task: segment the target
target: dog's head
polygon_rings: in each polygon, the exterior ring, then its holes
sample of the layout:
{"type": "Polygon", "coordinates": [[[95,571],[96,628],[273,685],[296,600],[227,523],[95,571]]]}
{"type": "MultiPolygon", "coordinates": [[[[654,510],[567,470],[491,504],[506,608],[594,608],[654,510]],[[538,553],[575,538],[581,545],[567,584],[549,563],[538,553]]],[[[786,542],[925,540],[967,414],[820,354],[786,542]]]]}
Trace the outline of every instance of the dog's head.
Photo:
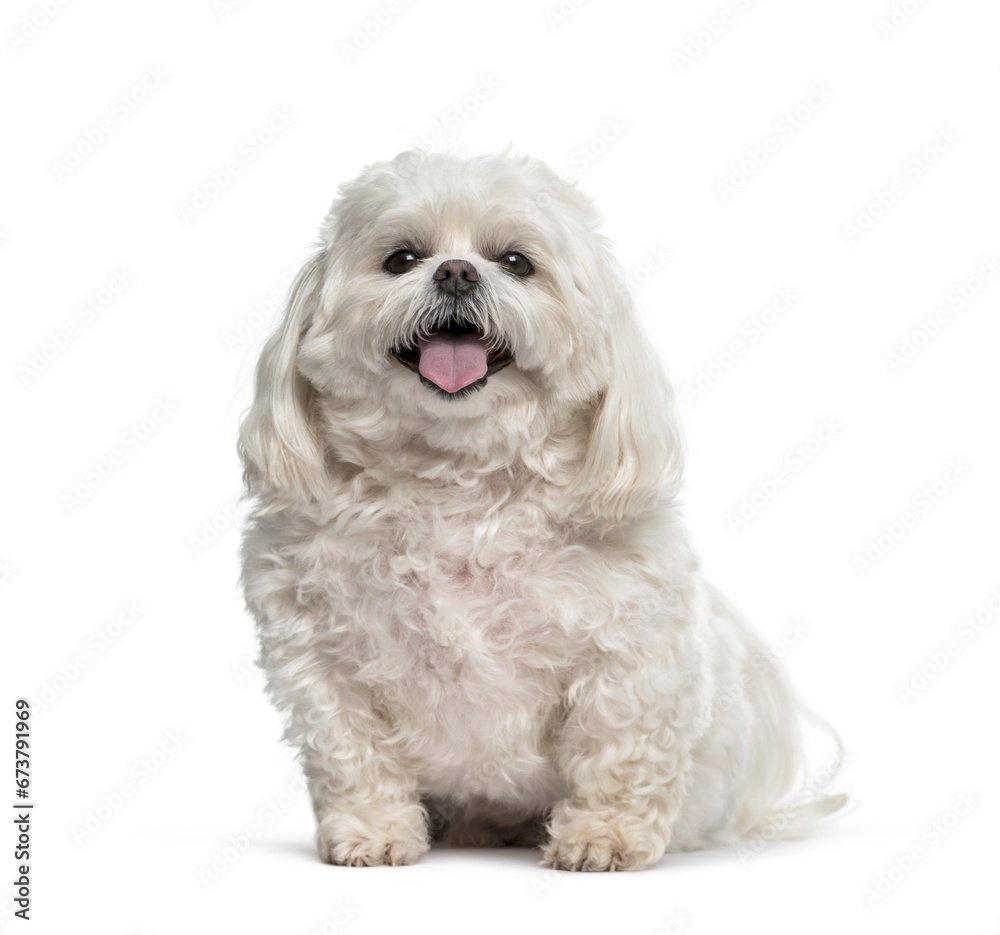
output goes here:
{"type": "Polygon", "coordinates": [[[344,186],[323,225],[320,248],[298,275],[282,323],[264,348],[257,371],[255,400],[241,427],[241,450],[251,491],[278,508],[329,498],[338,464],[410,468],[449,461],[479,470],[525,467],[564,489],[577,517],[619,523],[679,480],[682,450],[671,395],[656,357],[641,333],[620,271],[597,228],[599,220],[587,198],[538,161],[506,155],[468,159],[412,151],[366,169],[358,179],[344,186]]]}

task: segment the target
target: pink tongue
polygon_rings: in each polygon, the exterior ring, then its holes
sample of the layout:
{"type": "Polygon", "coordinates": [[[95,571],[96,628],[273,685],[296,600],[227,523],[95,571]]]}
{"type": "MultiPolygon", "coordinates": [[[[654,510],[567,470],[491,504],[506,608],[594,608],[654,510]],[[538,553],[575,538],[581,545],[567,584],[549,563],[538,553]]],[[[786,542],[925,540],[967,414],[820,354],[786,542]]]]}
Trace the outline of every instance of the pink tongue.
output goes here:
{"type": "Polygon", "coordinates": [[[486,343],[474,334],[455,334],[440,332],[427,338],[419,338],[418,343],[420,353],[419,366],[420,374],[449,393],[453,393],[484,377],[487,371],[486,343]]]}

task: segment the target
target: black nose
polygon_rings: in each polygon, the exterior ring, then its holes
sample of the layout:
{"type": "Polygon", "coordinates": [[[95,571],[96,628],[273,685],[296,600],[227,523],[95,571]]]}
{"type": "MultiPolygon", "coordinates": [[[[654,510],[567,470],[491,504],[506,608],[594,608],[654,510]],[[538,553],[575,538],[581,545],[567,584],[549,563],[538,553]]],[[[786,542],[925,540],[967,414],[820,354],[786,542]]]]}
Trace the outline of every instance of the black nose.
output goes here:
{"type": "Polygon", "coordinates": [[[455,296],[464,295],[471,291],[479,280],[479,276],[475,267],[469,261],[454,259],[443,261],[432,276],[442,291],[455,296]]]}

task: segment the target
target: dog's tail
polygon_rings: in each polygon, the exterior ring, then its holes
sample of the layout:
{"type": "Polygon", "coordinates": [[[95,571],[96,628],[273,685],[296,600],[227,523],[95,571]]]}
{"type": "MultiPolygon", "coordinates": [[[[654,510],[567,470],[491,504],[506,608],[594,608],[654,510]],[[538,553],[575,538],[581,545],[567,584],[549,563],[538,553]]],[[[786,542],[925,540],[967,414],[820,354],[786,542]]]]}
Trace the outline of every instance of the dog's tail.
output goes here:
{"type": "Polygon", "coordinates": [[[777,667],[772,664],[750,681],[747,692],[757,715],[746,776],[745,793],[737,818],[737,833],[745,840],[767,841],[801,836],[812,830],[819,820],[842,809],[849,802],[846,794],[828,794],[824,791],[838,774],[845,761],[844,744],[836,731],[796,697],[777,667]],[[824,749],[818,755],[813,751],[817,740],[824,749]]]}
{"type": "Polygon", "coordinates": [[[745,694],[755,715],[748,761],[734,829],[743,841],[767,841],[801,836],[814,828],[819,820],[840,810],[848,803],[848,796],[824,792],[838,774],[846,759],[843,742],[837,732],[798,698],[785,679],[775,659],[765,649],[741,615],[716,589],[711,588],[715,608],[734,621],[747,644],[749,660],[744,676],[745,694]]]}

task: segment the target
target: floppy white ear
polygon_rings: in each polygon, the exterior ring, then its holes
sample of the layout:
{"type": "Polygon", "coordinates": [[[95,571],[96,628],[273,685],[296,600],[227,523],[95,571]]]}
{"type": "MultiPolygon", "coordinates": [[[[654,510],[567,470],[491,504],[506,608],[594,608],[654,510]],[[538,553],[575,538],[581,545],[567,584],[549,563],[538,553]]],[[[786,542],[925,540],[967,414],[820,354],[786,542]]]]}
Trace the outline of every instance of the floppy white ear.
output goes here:
{"type": "Polygon", "coordinates": [[[684,464],[684,449],[673,392],[654,349],[642,329],[629,294],[624,292],[609,299],[611,314],[609,358],[610,374],[594,415],[584,465],[575,482],[587,513],[607,527],[619,525],[652,505],[661,495],[671,497],[680,485],[684,464]]]}
{"type": "Polygon", "coordinates": [[[268,508],[276,509],[321,498],[328,486],[323,447],[312,420],[312,386],[298,373],[297,362],[300,341],[310,322],[322,288],[325,254],[319,251],[300,271],[293,285],[282,322],[266,343],[257,365],[253,401],[241,423],[238,448],[244,467],[244,479],[250,493],[266,499],[268,508]]]}

